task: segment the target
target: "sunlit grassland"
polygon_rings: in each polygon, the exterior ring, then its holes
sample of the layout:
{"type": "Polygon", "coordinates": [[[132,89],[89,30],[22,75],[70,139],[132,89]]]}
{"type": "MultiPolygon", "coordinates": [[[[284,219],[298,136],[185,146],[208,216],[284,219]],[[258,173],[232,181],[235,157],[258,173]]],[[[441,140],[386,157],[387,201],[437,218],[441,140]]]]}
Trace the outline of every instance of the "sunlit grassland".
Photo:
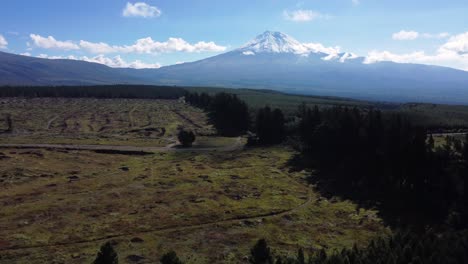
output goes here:
{"type": "Polygon", "coordinates": [[[0,149],[4,157],[0,162],[2,169],[0,176],[2,210],[0,214],[0,249],[30,247],[37,248],[0,251],[0,262],[19,263],[27,260],[32,263],[53,261],[71,263],[91,263],[99,245],[108,240],[114,240],[123,263],[128,255],[136,254],[154,262],[163,252],[174,249],[190,263],[211,263],[215,262],[240,263],[254,241],[265,236],[271,242],[272,246],[284,252],[295,252],[299,246],[309,251],[324,248],[331,250],[351,246],[355,242],[363,245],[371,238],[388,232],[374,211],[356,210],[356,205],[348,201],[330,200],[320,197],[306,181],[308,171],[294,172],[288,167],[288,160],[294,155],[294,151],[283,147],[250,149],[226,153],[218,152],[177,152],[138,156],[99,154],[87,151],[69,151],[0,149]]]}

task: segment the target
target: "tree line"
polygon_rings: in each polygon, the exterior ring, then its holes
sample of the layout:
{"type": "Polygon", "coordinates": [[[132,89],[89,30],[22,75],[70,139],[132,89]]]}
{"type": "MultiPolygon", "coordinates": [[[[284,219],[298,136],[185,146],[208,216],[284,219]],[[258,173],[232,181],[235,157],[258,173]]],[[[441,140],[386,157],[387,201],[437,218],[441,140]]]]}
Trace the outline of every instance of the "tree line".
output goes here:
{"type": "Polygon", "coordinates": [[[388,237],[384,237],[373,239],[365,248],[360,248],[356,245],[349,249],[344,249],[327,253],[324,249],[312,251],[308,256],[303,249],[299,249],[296,255],[290,256],[275,255],[264,239],[260,240],[252,247],[249,258],[249,263],[254,264],[378,264],[448,264],[459,264],[468,263],[468,234],[466,231],[462,232],[449,232],[439,233],[432,231],[428,231],[420,234],[416,234],[412,232],[402,231],[388,237]]]}
{"type": "Polygon", "coordinates": [[[219,93],[215,95],[210,95],[206,93],[186,93],[185,98],[186,102],[196,107],[202,108],[207,111],[211,122],[222,136],[238,136],[243,135],[250,131],[256,132],[256,136],[252,137],[251,144],[277,144],[282,142],[286,138],[285,117],[280,109],[272,109],[267,106],[259,109],[256,113],[244,102],[235,95],[226,93],[219,93]]]}
{"type": "MultiPolygon", "coordinates": [[[[317,249],[306,252],[301,248],[299,248],[296,255],[290,255],[276,254],[268,245],[267,241],[263,239],[258,240],[252,247],[248,255],[248,263],[253,264],[448,264],[464,264],[468,263],[468,231],[458,232],[453,231],[438,233],[434,231],[426,231],[418,234],[410,231],[400,231],[389,237],[382,237],[374,239],[365,247],[359,247],[355,244],[352,248],[332,251],[328,252],[323,249],[317,249]]],[[[112,246],[112,244],[108,242],[101,247],[93,264],[118,264],[118,255],[112,246]]],[[[182,264],[184,263],[173,250],[162,256],[158,262],[162,264],[182,264]]]]}
{"type": "MultiPolygon", "coordinates": [[[[318,169],[317,180],[327,183],[335,194],[341,194],[358,200],[378,203],[394,216],[408,217],[414,220],[415,224],[446,223],[457,225],[466,225],[468,200],[468,143],[463,144],[457,140],[449,138],[443,146],[434,146],[434,139],[428,135],[423,127],[415,126],[401,115],[384,116],[379,110],[364,111],[354,108],[335,107],[321,110],[314,108],[302,108],[298,114],[301,119],[297,130],[301,141],[300,146],[306,164],[318,169]]],[[[403,217],[395,221],[404,221],[403,217]]]]}
{"type": "Polygon", "coordinates": [[[0,97],[24,97],[28,98],[43,97],[50,97],[54,98],[58,97],[71,98],[127,98],[131,99],[135,98],[142,99],[177,99],[183,96],[186,92],[183,88],[168,86],[157,86],[135,85],[105,85],[101,86],[38,86],[12,87],[8,86],[0,87],[0,97]]]}
{"type": "Polygon", "coordinates": [[[221,93],[215,95],[188,93],[185,98],[187,102],[197,107],[207,110],[211,120],[222,136],[232,136],[241,135],[250,129],[256,133],[254,139],[249,143],[266,145],[282,143],[287,136],[295,142],[302,155],[303,165],[314,168],[318,173],[310,179],[322,186],[327,186],[326,192],[341,195],[367,205],[379,205],[379,209],[391,217],[385,219],[397,225],[414,224],[422,226],[429,224],[445,224],[462,228],[468,226],[468,144],[449,137],[442,146],[434,146],[434,139],[428,135],[425,127],[413,125],[409,119],[400,114],[384,114],[379,110],[342,107],[312,108],[301,105],[296,114],[296,122],[287,128],[285,119],[280,109],[272,109],[267,106],[253,113],[236,95],[221,93]]]}

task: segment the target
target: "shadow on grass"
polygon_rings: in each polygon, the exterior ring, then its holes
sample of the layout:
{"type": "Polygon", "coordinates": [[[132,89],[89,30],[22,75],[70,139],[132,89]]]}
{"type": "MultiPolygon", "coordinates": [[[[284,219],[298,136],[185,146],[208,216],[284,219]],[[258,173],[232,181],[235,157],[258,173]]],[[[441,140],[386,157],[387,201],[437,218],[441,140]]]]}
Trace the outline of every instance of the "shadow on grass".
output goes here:
{"type": "Polygon", "coordinates": [[[343,169],[334,171],[330,170],[319,170],[318,164],[314,164],[312,158],[299,154],[295,154],[288,162],[290,172],[299,171],[305,171],[309,172],[307,179],[308,183],[313,185],[316,191],[323,197],[330,199],[335,197],[346,200],[349,200],[357,204],[358,208],[377,210],[379,216],[384,222],[384,224],[393,228],[411,228],[414,230],[424,231],[429,226],[433,226],[442,224],[441,218],[414,201],[409,200],[407,198],[400,196],[387,197],[383,195],[379,197],[379,195],[366,195],[364,190],[349,185],[341,184],[334,176],[338,172],[343,174],[343,169]]]}

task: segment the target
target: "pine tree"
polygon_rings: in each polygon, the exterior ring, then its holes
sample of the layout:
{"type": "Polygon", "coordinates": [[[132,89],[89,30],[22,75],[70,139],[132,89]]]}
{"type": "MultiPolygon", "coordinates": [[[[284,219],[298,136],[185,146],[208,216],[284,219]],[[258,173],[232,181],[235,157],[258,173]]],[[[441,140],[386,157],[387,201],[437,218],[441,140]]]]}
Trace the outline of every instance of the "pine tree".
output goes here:
{"type": "Polygon", "coordinates": [[[118,264],[118,256],[110,242],[108,242],[101,246],[101,247],[93,264],[118,264]]]}
{"type": "Polygon", "coordinates": [[[297,263],[300,264],[305,264],[305,259],[304,252],[302,248],[301,247],[298,251],[297,263]]]}
{"type": "Polygon", "coordinates": [[[162,264],[183,264],[183,263],[178,257],[175,251],[171,251],[165,254],[161,257],[160,262],[162,264]]]}
{"type": "Polygon", "coordinates": [[[254,246],[251,250],[251,254],[249,258],[249,263],[254,264],[273,264],[273,257],[265,239],[260,239],[254,246]]]}

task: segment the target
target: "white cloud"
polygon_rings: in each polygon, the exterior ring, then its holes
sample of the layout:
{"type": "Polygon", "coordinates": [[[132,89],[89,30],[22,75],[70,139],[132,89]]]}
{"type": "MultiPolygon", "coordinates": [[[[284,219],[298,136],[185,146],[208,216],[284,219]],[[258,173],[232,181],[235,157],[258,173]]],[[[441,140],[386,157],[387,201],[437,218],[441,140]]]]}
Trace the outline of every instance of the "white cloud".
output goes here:
{"type": "Polygon", "coordinates": [[[110,67],[119,68],[133,68],[137,69],[150,68],[159,68],[162,66],[158,63],[150,64],[142,62],[143,61],[138,60],[131,62],[127,62],[118,55],[112,58],[106,57],[103,55],[99,55],[91,58],[89,58],[85,56],[80,58],[80,59],[88,62],[92,62],[106,65],[110,67]]]}
{"type": "Polygon", "coordinates": [[[5,39],[3,35],[0,35],[0,49],[6,49],[8,44],[7,40],[5,39]]]}
{"type": "Polygon", "coordinates": [[[435,34],[425,33],[421,34],[422,39],[423,38],[432,39],[441,39],[450,37],[450,34],[446,32],[442,32],[442,33],[435,34]]]}
{"type": "Polygon", "coordinates": [[[104,43],[94,43],[81,40],[79,45],[84,49],[92,53],[115,53],[119,52],[126,53],[137,53],[141,54],[144,53],[148,54],[178,52],[198,53],[201,52],[218,52],[225,51],[227,47],[220,46],[212,42],[201,41],[194,44],[191,44],[181,38],[169,38],[167,41],[163,42],[154,41],[151,37],[139,39],[132,45],[118,46],[114,46],[104,43]]]}
{"type": "MultiPolygon", "coordinates": [[[[51,59],[60,59],[79,60],[89,62],[103,64],[115,68],[133,68],[138,69],[155,68],[159,68],[162,66],[158,63],[145,63],[139,60],[136,60],[132,62],[128,62],[123,59],[118,55],[112,58],[106,57],[104,55],[100,55],[93,57],[81,56],[83,57],[77,57],[72,55],[66,56],[50,56],[46,54],[40,54],[36,57],[40,58],[51,59]]],[[[20,55],[31,56],[31,53],[24,53],[20,55]]]]}
{"type": "Polygon", "coordinates": [[[355,5],[359,5],[360,4],[360,0],[352,0],[352,4],[355,5]]]}
{"type": "Polygon", "coordinates": [[[339,46],[331,47],[325,47],[323,44],[319,43],[303,43],[303,44],[308,50],[308,52],[319,53],[324,53],[329,55],[334,54],[339,54],[341,49],[339,46]]]}
{"type": "Polygon", "coordinates": [[[20,53],[20,55],[25,56],[32,56],[31,53],[27,52],[23,53],[20,53]]]}
{"type": "Polygon", "coordinates": [[[66,56],[50,56],[46,54],[40,54],[36,57],[40,58],[49,59],[65,59],[74,60],[78,60],[78,58],[72,55],[66,56]]]}
{"type": "Polygon", "coordinates": [[[80,44],[80,47],[92,53],[98,53],[100,54],[105,53],[109,53],[118,52],[118,49],[115,47],[111,47],[109,44],[101,42],[97,43],[88,42],[88,41],[81,40],[79,46],[80,44]]]}
{"type": "Polygon", "coordinates": [[[82,49],[94,54],[122,53],[155,54],[161,53],[180,52],[196,53],[203,52],[218,52],[225,51],[226,47],[218,45],[213,42],[200,41],[193,44],[189,43],[181,38],[170,38],[164,42],[159,42],[154,40],[150,37],[139,39],[132,45],[124,45],[120,46],[116,45],[112,45],[102,42],[98,42],[96,43],[82,40],[77,44],[71,41],[57,41],[54,37],[50,36],[46,38],[39,35],[31,34],[31,38],[35,46],[47,49],[76,50],[82,49]]]}
{"type": "Polygon", "coordinates": [[[393,34],[392,37],[395,40],[414,40],[418,38],[419,37],[419,33],[415,31],[410,31],[400,30],[402,31],[393,34]]]}
{"type": "Polygon", "coordinates": [[[451,35],[449,33],[445,32],[440,33],[436,34],[426,33],[421,33],[414,31],[410,31],[400,30],[402,31],[393,34],[392,37],[395,40],[415,40],[419,38],[432,39],[440,39],[447,38],[451,35]]]}
{"type": "Polygon", "coordinates": [[[376,50],[369,52],[365,60],[365,63],[373,63],[383,61],[391,61],[401,63],[413,63],[444,66],[460,69],[468,71],[468,32],[451,37],[446,43],[439,47],[435,54],[428,54],[423,51],[419,51],[403,54],[398,54],[387,51],[376,51],[376,50]]]}
{"type": "Polygon", "coordinates": [[[128,2],[123,12],[123,16],[128,17],[142,17],[147,18],[154,17],[158,17],[162,14],[161,10],[154,6],[151,6],[143,2],[138,2],[134,4],[128,2]]]}
{"type": "Polygon", "coordinates": [[[452,37],[443,45],[439,48],[439,52],[443,53],[444,52],[453,52],[464,55],[468,55],[468,32],[465,32],[465,33],[457,35],[452,37]]]}
{"type": "Polygon", "coordinates": [[[248,56],[254,55],[256,54],[252,51],[245,51],[241,54],[248,56]]]}
{"type": "Polygon", "coordinates": [[[30,34],[30,38],[31,38],[35,46],[46,49],[50,49],[71,50],[77,50],[81,48],[76,44],[71,41],[59,41],[54,38],[54,37],[50,36],[46,38],[39,35],[34,34],[30,34]]]}
{"type": "Polygon", "coordinates": [[[321,13],[311,10],[297,9],[299,10],[289,11],[285,10],[283,13],[284,18],[291,21],[298,22],[306,22],[314,20],[320,18],[324,17],[321,13]]]}

